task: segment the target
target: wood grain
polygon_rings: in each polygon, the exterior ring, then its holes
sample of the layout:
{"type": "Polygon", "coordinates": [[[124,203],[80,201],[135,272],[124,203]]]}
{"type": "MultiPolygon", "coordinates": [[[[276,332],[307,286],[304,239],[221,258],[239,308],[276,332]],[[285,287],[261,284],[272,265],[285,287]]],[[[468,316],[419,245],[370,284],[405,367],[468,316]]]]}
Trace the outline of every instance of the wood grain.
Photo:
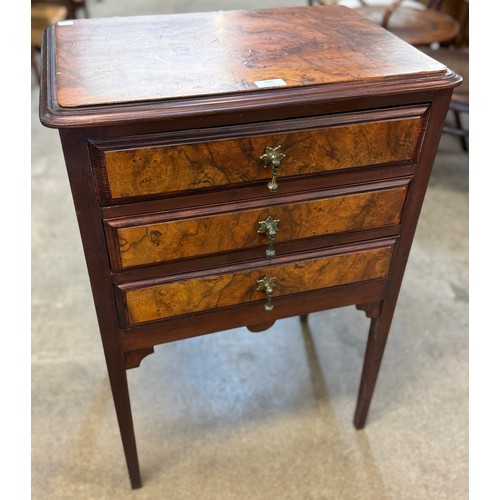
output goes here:
{"type": "Polygon", "coordinates": [[[378,165],[391,162],[409,160],[414,156],[421,125],[421,116],[397,120],[378,121],[372,123],[349,125],[323,129],[243,138],[234,140],[230,139],[174,146],[163,146],[104,152],[109,187],[112,198],[122,198],[213,187],[263,180],[267,182],[272,176],[260,158],[267,146],[275,147],[281,145],[286,157],[281,163],[279,178],[372,165],[378,165]]]}
{"type": "Polygon", "coordinates": [[[257,281],[267,275],[277,277],[277,286],[273,295],[277,297],[368,280],[383,278],[387,276],[393,250],[392,245],[379,248],[372,248],[325,257],[227,274],[215,274],[201,278],[142,287],[135,289],[119,287],[124,301],[127,315],[126,322],[130,326],[171,317],[266,299],[264,293],[257,290],[257,281]]]}
{"type": "Polygon", "coordinates": [[[79,107],[253,91],[266,92],[254,82],[272,79],[283,79],[287,87],[301,87],[321,84],[372,79],[378,80],[397,75],[411,75],[422,72],[434,74],[446,71],[443,66],[345,7],[292,7],[284,9],[274,9],[98,19],[75,20],[73,25],[56,25],[55,32],[57,55],[57,100],[62,107],[79,107]],[[364,35],[353,37],[354,32],[364,35]]]}
{"type": "MultiPolygon", "coordinates": [[[[343,232],[394,225],[399,223],[407,189],[406,185],[391,189],[376,190],[300,203],[285,204],[241,212],[233,212],[219,215],[187,218],[174,214],[165,214],[162,221],[157,215],[155,223],[143,224],[143,218],[131,218],[106,221],[111,260],[116,270],[127,269],[138,266],[227,251],[240,250],[262,246],[262,257],[269,241],[266,235],[257,233],[259,223],[269,216],[279,220],[279,228],[275,242],[276,252],[280,254],[280,243],[288,241],[343,232]]],[[[198,214],[207,211],[202,209],[198,214]]]]}
{"type": "Polygon", "coordinates": [[[190,328],[192,321],[186,321],[186,316],[179,316],[155,322],[146,323],[122,330],[119,335],[125,350],[133,350],[194,337],[248,325],[286,318],[342,307],[351,306],[356,300],[373,301],[380,300],[384,295],[387,284],[386,280],[372,280],[312,291],[306,293],[276,298],[275,302],[276,306],[271,312],[265,311],[261,302],[253,302],[239,305],[230,309],[231,313],[238,314],[227,314],[228,308],[210,310],[196,316],[196,329],[190,328]]]}

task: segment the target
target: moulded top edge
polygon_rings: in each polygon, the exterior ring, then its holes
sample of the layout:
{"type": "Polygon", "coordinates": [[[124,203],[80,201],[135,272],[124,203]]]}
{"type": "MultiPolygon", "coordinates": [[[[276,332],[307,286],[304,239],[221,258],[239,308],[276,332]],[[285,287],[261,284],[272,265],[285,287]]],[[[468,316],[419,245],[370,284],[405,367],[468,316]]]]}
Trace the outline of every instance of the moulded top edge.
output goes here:
{"type": "Polygon", "coordinates": [[[443,65],[347,8],[336,6],[320,6],[137,17],[77,20],[52,26],[44,33],[41,115],[42,122],[49,126],[85,126],[134,119],[138,116],[159,119],[181,112],[198,113],[207,107],[223,108],[239,101],[248,105],[266,105],[271,93],[278,100],[299,94],[319,97],[327,91],[333,96],[358,92],[397,91],[398,86],[422,87],[450,85],[449,73],[443,65]]]}

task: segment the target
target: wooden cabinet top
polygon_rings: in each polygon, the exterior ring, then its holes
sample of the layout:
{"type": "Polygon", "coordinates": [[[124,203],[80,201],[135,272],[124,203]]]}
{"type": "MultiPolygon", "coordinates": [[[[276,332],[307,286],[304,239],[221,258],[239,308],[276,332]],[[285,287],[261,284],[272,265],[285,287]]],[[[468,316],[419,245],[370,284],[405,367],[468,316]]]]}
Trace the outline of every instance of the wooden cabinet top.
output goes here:
{"type": "Polygon", "coordinates": [[[316,90],[359,95],[376,86],[387,92],[402,84],[410,85],[417,80],[419,85],[441,87],[456,84],[454,77],[445,67],[381,28],[366,20],[350,9],[337,6],[318,6],[154,16],[112,18],[65,21],[50,27],[44,35],[41,107],[42,122],[49,126],[77,126],[101,124],[107,121],[126,121],[138,112],[167,116],[194,98],[198,106],[223,106],[242,98],[251,104],[258,105],[268,99],[270,88],[279,89],[275,96],[284,96],[297,89],[308,94],[316,90]]]}

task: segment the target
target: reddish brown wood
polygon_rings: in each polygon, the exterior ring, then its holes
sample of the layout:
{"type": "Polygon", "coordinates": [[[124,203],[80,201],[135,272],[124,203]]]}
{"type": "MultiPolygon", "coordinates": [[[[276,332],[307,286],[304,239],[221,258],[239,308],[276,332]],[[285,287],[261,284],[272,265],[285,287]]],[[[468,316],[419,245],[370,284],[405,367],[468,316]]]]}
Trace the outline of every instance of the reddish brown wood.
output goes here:
{"type": "Polygon", "coordinates": [[[287,87],[296,87],[401,76],[418,73],[438,74],[443,72],[443,66],[417,53],[347,8],[320,8],[294,7],[296,8],[187,14],[149,17],[112,18],[99,20],[77,20],[70,26],[55,25],[55,44],[61,47],[58,54],[57,99],[60,106],[68,108],[208,95],[262,91],[255,82],[281,78],[287,87]],[[352,38],[352,31],[363,32],[363,37],[352,38]],[[262,36],[262,23],[266,24],[266,37],[262,36]],[[334,62],[340,59],[342,63],[342,72],[334,62]],[[126,51],[121,42],[128,40],[126,51]],[[388,51],[393,57],[385,57],[388,51]]]}
{"type": "Polygon", "coordinates": [[[99,212],[96,204],[85,132],[61,130],[60,135],[76,212],[88,269],[110,383],[131,485],[133,489],[141,487],[141,481],[126,372],[124,352],[117,334],[119,327],[114,309],[114,297],[107,255],[103,252],[104,234],[99,212]]]}
{"type": "Polygon", "coordinates": [[[373,302],[371,303],[357,304],[356,307],[359,311],[360,310],[364,311],[367,317],[372,319],[378,317],[380,314],[382,303],[380,302],[373,302]]]}
{"type": "MultiPolygon", "coordinates": [[[[87,105],[76,108],[62,107],[58,100],[58,88],[74,94],[79,92],[75,87],[80,78],[93,80],[94,90],[104,75],[92,67],[100,57],[92,57],[88,50],[80,58],[66,57],[67,70],[61,82],[56,81],[62,72],[55,70],[62,52],[74,50],[66,41],[76,36],[70,33],[55,42],[55,27],[51,27],[45,34],[44,52],[46,85],[41,86],[41,119],[45,125],[55,127],[67,127],[124,125],[138,119],[146,121],[198,118],[198,127],[207,116],[226,115],[211,119],[211,125],[226,120],[242,122],[263,119],[266,112],[272,111],[275,117],[294,116],[287,108],[297,105],[295,87],[278,88],[271,92],[267,90],[230,92],[223,94],[200,95],[195,101],[190,97],[161,101],[161,94],[150,94],[143,104],[139,101],[131,107],[130,99],[137,99],[151,89],[150,82],[158,82],[161,86],[165,80],[164,71],[158,71],[159,65],[150,66],[150,74],[137,68],[138,61],[151,60],[151,55],[137,57],[134,51],[128,56],[124,55],[132,47],[141,47],[145,54],[150,54],[150,47],[132,43],[129,37],[129,25],[119,32],[108,31],[105,21],[78,21],[79,30],[83,24],[90,35],[94,29],[103,33],[106,49],[98,48],[93,37],[90,41],[103,57],[110,56],[109,64],[118,66],[116,56],[107,50],[107,42],[113,44],[123,36],[127,42],[127,51],[121,41],[118,50],[133,64],[129,74],[121,66],[120,75],[127,77],[134,73],[140,80],[136,87],[136,94],[129,95],[121,104],[119,94],[133,85],[107,78],[101,89],[107,89],[103,96],[88,101],[109,102],[106,106],[87,105]],[[62,47],[56,57],[56,46],[62,47]]],[[[293,22],[303,19],[305,24],[312,22],[315,30],[305,30],[302,42],[312,48],[307,61],[291,52],[297,62],[309,68],[319,65],[333,70],[329,83],[310,82],[301,87],[301,105],[307,105],[310,113],[324,114],[328,110],[322,111],[325,102],[338,109],[355,109],[353,101],[342,106],[342,100],[358,98],[373,100],[375,106],[406,102],[396,96],[387,100],[387,96],[397,84],[400,93],[424,93],[428,90],[444,89],[457,84],[459,80],[456,75],[406,44],[367,22],[348,9],[333,7],[291,8],[293,22]],[[315,37],[316,28],[326,22],[327,31],[324,35],[327,40],[319,44],[315,37]],[[334,53],[328,55],[326,65],[321,59],[324,54],[320,47],[330,48],[334,53]],[[352,34],[360,28],[359,22],[364,36],[353,39],[352,34]],[[336,41],[336,34],[342,39],[342,43],[336,41]],[[366,61],[367,54],[371,54],[370,61],[366,61]],[[386,57],[391,54],[391,63],[386,57]]],[[[151,31],[149,17],[136,20],[137,33],[142,33],[147,37],[151,31]]],[[[249,44],[237,39],[232,39],[230,54],[239,42],[243,51],[248,51],[249,44]]],[[[271,9],[259,11],[268,24],[269,18],[280,14],[271,9]]],[[[241,30],[249,17],[242,14],[237,23],[241,30]]],[[[161,24],[156,37],[169,37],[161,24]]],[[[89,87],[81,93],[91,95],[93,90],[89,87]]],[[[263,39],[259,23],[257,37],[263,39]]],[[[275,58],[270,63],[270,67],[280,60],[275,58]]],[[[272,44],[269,51],[276,51],[276,45],[272,44]]],[[[207,51],[200,47],[200,57],[207,51]]],[[[201,64],[196,60],[197,72],[201,64]]],[[[294,23],[291,33],[296,34],[294,23]]],[[[167,68],[169,80],[172,72],[167,68]]],[[[356,109],[368,109],[367,105],[356,109]]],[[[144,124],[145,129],[152,125],[144,124]]]]}
{"type": "MultiPolygon", "coordinates": [[[[183,275],[190,272],[210,270],[222,268],[231,269],[235,264],[256,265],[262,265],[264,253],[261,247],[247,250],[230,252],[187,259],[176,260],[151,266],[145,266],[119,272],[112,276],[113,282],[117,284],[128,283],[134,281],[154,279],[161,276],[183,275]]],[[[400,231],[400,226],[396,225],[378,229],[349,232],[338,234],[280,243],[278,257],[293,257],[312,250],[324,249],[347,244],[353,244],[366,241],[370,241],[397,236],[400,231]]]]}
{"type": "Polygon", "coordinates": [[[379,371],[400,289],[413,238],[432,167],[439,143],[440,135],[451,97],[452,89],[438,95],[432,105],[429,129],[423,145],[423,151],[419,166],[419,174],[414,181],[403,217],[404,218],[400,241],[396,248],[388,284],[386,296],[382,302],[379,316],[372,320],[368,339],[354,420],[354,424],[357,429],[364,428],[379,371]]]}
{"type": "Polygon", "coordinates": [[[294,195],[307,192],[315,193],[330,188],[343,188],[348,189],[355,184],[359,185],[349,192],[354,192],[365,186],[369,187],[383,179],[393,180],[405,178],[407,182],[415,172],[415,163],[411,162],[389,164],[388,166],[356,169],[348,172],[340,171],[334,176],[329,173],[310,176],[306,175],[283,179],[276,193],[270,194],[266,181],[257,184],[251,183],[210,191],[182,193],[177,193],[167,196],[155,197],[155,199],[144,198],[131,200],[134,202],[116,204],[102,208],[103,217],[107,219],[118,217],[134,216],[139,213],[148,214],[171,211],[189,210],[204,207],[215,207],[214,210],[224,211],[222,207],[227,207],[236,203],[241,199],[245,199],[247,208],[255,208],[264,205],[271,205],[283,195],[294,195]]]}
{"type": "MultiPolygon", "coordinates": [[[[133,488],[141,485],[125,369],[133,367],[158,344],[248,325],[257,330],[279,319],[354,304],[375,316],[375,303],[380,304],[380,315],[372,321],[355,418],[357,428],[365,423],[408,255],[452,89],[460,77],[345,8],[306,7],[243,12],[79,21],[70,26],[55,26],[45,32],[42,59],[40,114],[43,124],[61,129],[61,138],[81,233],[121,436],[133,488]],[[144,264],[124,271],[116,264],[117,248],[111,245],[111,262],[106,242],[105,223],[115,231],[125,227],[169,223],[188,224],[195,219],[264,212],[279,206],[287,206],[295,225],[305,222],[299,205],[311,206],[322,199],[328,206],[338,198],[381,192],[406,193],[402,212],[385,227],[348,223],[340,233],[291,232],[280,245],[280,254],[271,262],[262,256],[260,247],[235,249],[233,244],[210,256],[199,248],[181,260],[174,253],[158,260],[136,256],[144,264]],[[277,194],[269,194],[265,179],[257,179],[243,169],[233,184],[217,182],[202,190],[192,186],[194,162],[174,160],[191,180],[176,192],[162,185],[153,191],[131,190],[131,198],[114,198],[106,175],[108,154],[130,155],[130,151],[197,151],[197,162],[213,166],[211,155],[204,157],[199,151],[216,151],[215,142],[237,145],[231,163],[240,159],[241,144],[250,144],[252,157],[258,152],[252,141],[261,136],[278,136],[295,144],[303,137],[318,168],[299,170],[281,179],[277,194]],[[273,295],[271,312],[264,309],[265,297],[251,288],[225,286],[227,276],[261,278],[261,272],[287,270],[278,279],[287,286],[273,295]],[[186,299],[190,283],[220,295],[221,301],[202,298],[203,308],[186,299]],[[239,84],[266,77],[286,79],[287,87],[256,90],[239,84]],[[179,290],[157,313],[149,292],[179,290]],[[340,158],[367,158],[367,163],[346,161],[352,168],[337,171],[321,165],[336,162],[340,158]],[[385,133],[349,135],[349,128],[364,130],[382,122],[385,133]],[[333,145],[322,139],[323,129],[342,131],[333,145]],[[194,67],[211,75],[195,89],[194,67]],[[375,165],[380,139],[388,155],[383,157],[384,165],[375,165]],[[133,322],[147,321],[133,327],[126,320],[131,302],[135,308],[133,322]],[[220,34],[207,28],[214,19],[222,25],[220,34]],[[326,272],[320,264],[329,261],[339,264],[326,272]],[[379,267],[370,266],[374,254],[381,256],[379,267]],[[217,39],[217,49],[207,50],[208,42],[217,39]],[[160,58],[168,52],[168,67],[160,58]],[[211,64],[201,65],[209,53],[211,64]],[[194,33],[202,43],[193,45],[194,33]],[[223,288],[233,291],[223,298],[223,288]]],[[[375,203],[373,213],[361,212],[376,222],[386,210],[375,203]]],[[[310,211],[314,227],[323,227],[320,214],[310,211]]],[[[231,164],[216,161],[224,178],[231,164]]]]}
{"type": "Polygon", "coordinates": [[[247,328],[250,332],[255,333],[261,332],[267,330],[273,326],[275,322],[274,319],[273,321],[269,321],[262,323],[252,325],[248,325],[247,328]]]}
{"type": "Polygon", "coordinates": [[[278,182],[284,177],[402,161],[413,159],[422,122],[418,117],[399,120],[382,121],[318,130],[250,137],[234,140],[225,140],[163,147],[153,147],[104,152],[104,161],[111,198],[123,198],[221,186],[270,179],[270,170],[260,158],[266,151],[266,147],[280,147],[286,156],[281,163],[278,182]],[[350,144],[360,144],[356,149],[349,148],[350,144]]]}
{"type": "Polygon", "coordinates": [[[154,347],[147,347],[147,348],[130,351],[125,352],[125,363],[126,369],[129,369],[139,367],[143,359],[150,354],[154,353],[154,347]]]}
{"type": "MultiPolygon", "coordinates": [[[[281,137],[288,155],[281,171],[279,193],[286,189],[288,179],[298,175],[307,179],[307,174],[316,174],[364,166],[383,165],[410,163],[415,161],[419,152],[420,141],[426,122],[427,106],[415,106],[287,120],[258,123],[246,126],[229,127],[105,139],[92,140],[90,144],[94,166],[94,173],[101,201],[105,205],[119,202],[124,203],[169,192],[173,195],[178,191],[191,189],[197,194],[219,186],[230,189],[234,183],[239,183],[239,190],[254,182],[263,188],[262,192],[269,196],[267,185],[270,175],[259,158],[267,144],[261,146],[261,150],[255,150],[256,142],[266,139],[270,145],[281,137]],[[346,141],[349,136],[341,137],[343,133],[354,134],[363,133],[364,127],[382,136],[376,138],[365,136],[354,154],[348,155],[336,142],[346,141]],[[323,140],[323,147],[316,153],[311,147],[303,148],[310,134],[323,140]],[[112,193],[108,172],[116,178],[114,195],[112,193]],[[277,130],[293,133],[272,135],[277,130]],[[400,127],[400,134],[395,134],[394,127],[400,127]],[[117,187],[122,186],[122,191],[117,193],[117,187]],[[209,156],[203,156],[208,150],[209,156]]],[[[326,174],[324,181],[329,182],[326,174]]]]}
{"type": "Polygon", "coordinates": [[[258,233],[259,223],[270,217],[278,221],[278,232],[274,241],[275,250],[279,255],[281,242],[398,224],[406,194],[406,186],[390,189],[378,190],[333,197],[331,192],[324,192],[325,198],[307,202],[297,198],[286,203],[244,212],[230,212],[212,216],[204,209],[195,215],[182,213],[164,214],[157,216],[149,216],[145,222],[143,217],[104,221],[107,227],[111,263],[116,270],[192,257],[256,247],[261,247],[260,254],[265,257],[269,239],[265,233],[258,233]]]}
{"type": "Polygon", "coordinates": [[[167,283],[162,283],[159,279],[152,283],[130,283],[119,287],[125,306],[126,316],[124,323],[130,326],[180,315],[187,314],[265,299],[265,294],[257,289],[257,281],[267,276],[276,277],[276,288],[273,294],[273,298],[302,292],[373,279],[383,279],[387,274],[393,250],[392,245],[372,249],[370,245],[362,246],[358,250],[333,251],[331,256],[312,257],[304,255],[300,261],[279,265],[279,258],[274,265],[261,266],[257,269],[243,270],[235,273],[219,273],[192,279],[177,278],[167,283]]]}
{"type": "Polygon", "coordinates": [[[194,337],[253,324],[266,322],[299,315],[352,305],[356,301],[380,301],[386,294],[386,280],[373,280],[353,284],[336,286],[325,290],[321,290],[283,297],[278,297],[274,300],[276,307],[270,312],[264,310],[264,301],[238,305],[234,307],[216,309],[192,316],[191,323],[196,320],[196,329],[191,328],[185,317],[176,317],[160,322],[155,322],[136,327],[121,330],[121,336],[123,347],[126,351],[133,350],[194,337]]]}

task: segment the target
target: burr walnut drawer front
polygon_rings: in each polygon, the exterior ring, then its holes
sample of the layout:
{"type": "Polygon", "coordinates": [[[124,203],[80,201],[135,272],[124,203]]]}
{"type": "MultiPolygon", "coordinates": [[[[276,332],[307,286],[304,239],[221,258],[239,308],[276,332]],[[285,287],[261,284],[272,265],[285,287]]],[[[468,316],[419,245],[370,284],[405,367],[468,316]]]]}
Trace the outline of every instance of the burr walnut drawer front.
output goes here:
{"type": "Polygon", "coordinates": [[[408,186],[408,180],[402,179],[388,183],[346,187],[312,194],[308,193],[285,198],[280,203],[280,198],[273,198],[273,203],[248,210],[248,201],[243,211],[238,204],[211,213],[205,208],[193,210],[105,220],[106,233],[112,268],[117,271],[180,259],[241,250],[258,249],[257,257],[273,257],[280,254],[280,243],[320,236],[392,226],[399,224],[408,186]]]}
{"type": "Polygon", "coordinates": [[[262,301],[264,308],[269,311],[278,306],[273,301],[288,296],[332,287],[387,278],[395,240],[387,240],[306,253],[296,260],[282,258],[271,264],[238,269],[234,272],[208,271],[193,277],[193,273],[181,277],[159,278],[148,282],[117,284],[118,307],[124,328],[183,315],[189,315],[215,309],[262,301]]]}
{"type": "Polygon", "coordinates": [[[95,177],[102,204],[130,201],[139,197],[149,197],[163,194],[260,182],[264,190],[275,191],[281,179],[306,174],[316,174],[358,167],[375,166],[398,162],[414,162],[418,154],[419,145],[427,108],[421,106],[407,108],[270,122],[261,124],[201,130],[95,141],[91,145],[95,177]]]}

